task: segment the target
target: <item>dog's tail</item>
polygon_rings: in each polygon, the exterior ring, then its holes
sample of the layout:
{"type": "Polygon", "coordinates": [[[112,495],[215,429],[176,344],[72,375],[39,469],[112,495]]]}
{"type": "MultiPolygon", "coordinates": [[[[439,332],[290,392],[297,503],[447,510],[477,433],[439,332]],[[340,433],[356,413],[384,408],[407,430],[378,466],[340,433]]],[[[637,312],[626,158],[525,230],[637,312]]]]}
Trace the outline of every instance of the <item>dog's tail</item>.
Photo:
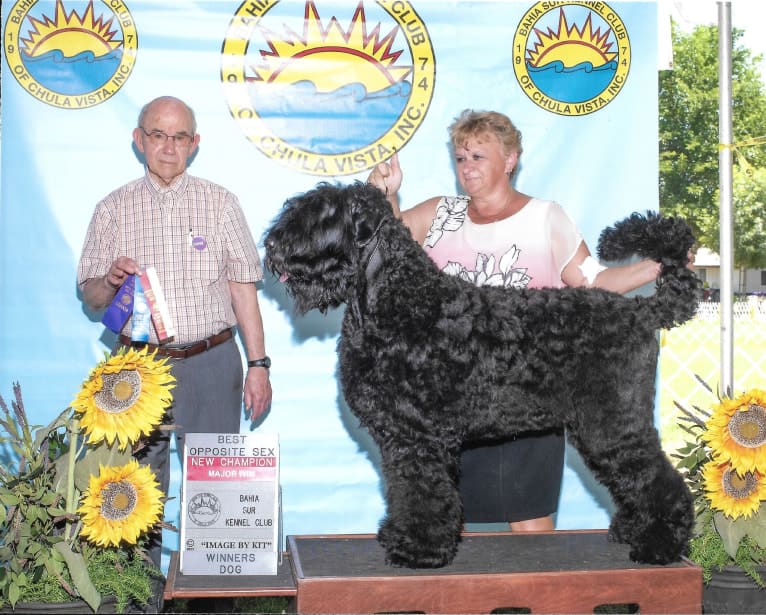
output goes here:
{"type": "Polygon", "coordinates": [[[639,298],[649,309],[658,328],[669,328],[690,320],[696,313],[701,297],[701,281],[688,266],[690,251],[695,241],[692,231],[686,222],[680,218],[668,217],[649,211],[644,214],[635,213],[603,231],[599,238],[597,252],[600,259],[610,261],[625,260],[635,255],[661,262],[662,268],[656,286],[656,292],[651,296],[639,298]]]}

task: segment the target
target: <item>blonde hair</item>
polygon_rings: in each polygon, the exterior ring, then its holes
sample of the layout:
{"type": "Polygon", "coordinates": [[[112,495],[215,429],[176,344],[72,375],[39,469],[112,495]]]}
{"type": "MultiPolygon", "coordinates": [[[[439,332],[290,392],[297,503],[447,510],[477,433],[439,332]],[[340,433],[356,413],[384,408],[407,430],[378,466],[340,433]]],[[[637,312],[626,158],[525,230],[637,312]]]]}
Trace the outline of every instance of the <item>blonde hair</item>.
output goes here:
{"type": "Polygon", "coordinates": [[[522,151],[522,137],[521,133],[507,116],[501,113],[492,111],[477,111],[470,109],[465,109],[453,122],[449,128],[450,139],[453,149],[462,146],[470,139],[486,134],[494,135],[500,143],[506,155],[515,151],[520,158],[522,151]]]}

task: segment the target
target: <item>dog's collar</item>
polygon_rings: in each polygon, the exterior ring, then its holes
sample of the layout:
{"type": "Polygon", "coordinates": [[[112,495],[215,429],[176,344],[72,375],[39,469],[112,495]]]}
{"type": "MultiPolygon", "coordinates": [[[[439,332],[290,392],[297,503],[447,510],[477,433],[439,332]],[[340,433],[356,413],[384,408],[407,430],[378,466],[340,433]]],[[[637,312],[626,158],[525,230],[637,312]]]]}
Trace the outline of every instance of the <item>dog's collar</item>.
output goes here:
{"type": "Polygon", "coordinates": [[[382,217],[372,234],[369,241],[362,247],[360,255],[360,263],[365,273],[365,280],[369,283],[374,275],[380,268],[382,264],[382,255],[379,250],[380,240],[380,231],[383,225],[385,218],[382,217]]]}
{"type": "Polygon", "coordinates": [[[370,293],[375,287],[373,280],[374,276],[382,267],[383,259],[380,247],[380,231],[385,219],[381,219],[367,242],[360,247],[359,262],[359,277],[357,283],[357,291],[354,300],[348,302],[348,306],[352,311],[359,326],[363,323],[363,314],[367,304],[372,297],[370,293]]]}

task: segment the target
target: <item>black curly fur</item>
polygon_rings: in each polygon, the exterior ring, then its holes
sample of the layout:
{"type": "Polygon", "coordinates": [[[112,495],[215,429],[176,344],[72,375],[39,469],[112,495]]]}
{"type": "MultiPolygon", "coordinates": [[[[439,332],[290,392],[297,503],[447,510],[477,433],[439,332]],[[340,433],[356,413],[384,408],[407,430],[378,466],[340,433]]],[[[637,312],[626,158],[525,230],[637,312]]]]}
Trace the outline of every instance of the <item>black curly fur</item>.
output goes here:
{"type": "Polygon", "coordinates": [[[684,222],[650,213],[632,216],[601,233],[599,255],[610,260],[637,254],[663,262],[655,294],[630,298],[604,290],[577,288],[516,290],[476,286],[440,272],[397,218],[379,190],[359,182],[343,187],[325,183],[288,201],[264,237],[266,269],[282,276],[299,312],[347,305],[338,346],[341,381],[346,402],[380,447],[386,487],[387,512],[377,535],[391,564],[412,567],[441,567],[453,561],[462,529],[462,509],[458,490],[460,449],[467,442],[562,426],[596,478],[607,487],[617,508],[610,525],[609,539],[630,544],[630,557],[641,562],[667,564],[684,555],[693,520],[691,494],[663,452],[653,422],[657,345],[656,330],[685,322],[694,315],[700,296],[700,281],[685,265],[694,238],[684,222]]]}

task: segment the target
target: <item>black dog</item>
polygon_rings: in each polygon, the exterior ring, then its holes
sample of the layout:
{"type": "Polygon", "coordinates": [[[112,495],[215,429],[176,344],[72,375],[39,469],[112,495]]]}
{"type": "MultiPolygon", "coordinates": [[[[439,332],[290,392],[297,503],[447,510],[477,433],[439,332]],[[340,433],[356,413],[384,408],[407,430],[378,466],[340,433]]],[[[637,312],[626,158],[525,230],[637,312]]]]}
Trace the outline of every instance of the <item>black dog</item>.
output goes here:
{"type": "Polygon", "coordinates": [[[608,488],[616,507],[609,531],[610,540],[629,543],[634,561],[667,564],[684,555],[693,522],[692,498],[682,478],[664,455],[653,421],[658,329],[672,327],[693,317],[701,295],[699,279],[686,267],[693,237],[685,222],[654,214],[634,215],[601,233],[598,252],[601,259],[620,260],[636,254],[662,262],[662,272],[653,296],[628,298],[605,290],[580,288],[521,290],[477,286],[440,272],[392,211],[381,191],[359,182],[342,188],[325,183],[288,201],[265,236],[265,266],[285,282],[299,312],[347,305],[338,346],[341,381],[346,402],[381,448],[388,511],[377,534],[390,564],[414,567],[441,567],[453,561],[462,529],[462,510],[458,491],[460,450],[464,443],[561,426],[598,480],[608,488]]]}

